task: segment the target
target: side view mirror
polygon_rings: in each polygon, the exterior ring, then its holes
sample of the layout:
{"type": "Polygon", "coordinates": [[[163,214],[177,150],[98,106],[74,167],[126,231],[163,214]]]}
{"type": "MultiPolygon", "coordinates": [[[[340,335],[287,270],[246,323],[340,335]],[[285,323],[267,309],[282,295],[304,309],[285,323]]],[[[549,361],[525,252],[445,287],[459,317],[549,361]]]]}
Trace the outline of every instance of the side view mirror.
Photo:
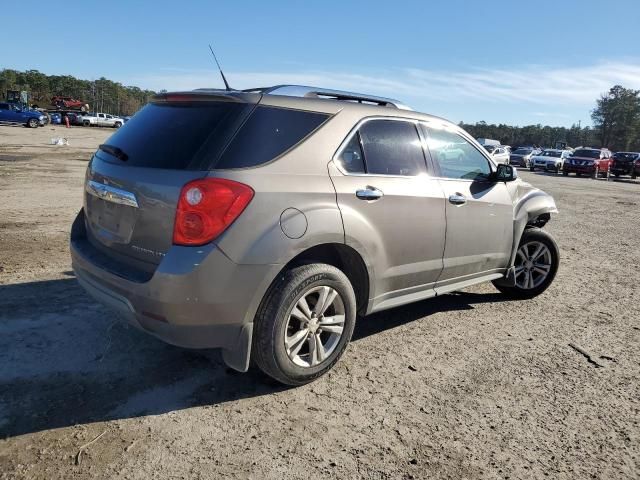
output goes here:
{"type": "Polygon", "coordinates": [[[517,179],[517,172],[515,168],[511,165],[504,164],[500,163],[502,164],[498,164],[495,172],[493,176],[493,180],[500,182],[508,182],[513,181],[517,179]]]}

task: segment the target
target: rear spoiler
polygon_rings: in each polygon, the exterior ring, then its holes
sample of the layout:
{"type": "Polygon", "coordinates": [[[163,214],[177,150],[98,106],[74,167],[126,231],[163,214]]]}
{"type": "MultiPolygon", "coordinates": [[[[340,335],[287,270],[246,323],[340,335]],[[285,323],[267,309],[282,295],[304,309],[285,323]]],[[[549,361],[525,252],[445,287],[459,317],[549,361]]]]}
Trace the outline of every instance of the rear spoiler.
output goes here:
{"type": "Polygon", "coordinates": [[[231,90],[232,91],[202,88],[191,91],[168,92],[155,95],[151,100],[152,103],[179,102],[191,102],[222,101],[242,103],[258,103],[262,97],[262,94],[257,92],[247,92],[231,90]]]}

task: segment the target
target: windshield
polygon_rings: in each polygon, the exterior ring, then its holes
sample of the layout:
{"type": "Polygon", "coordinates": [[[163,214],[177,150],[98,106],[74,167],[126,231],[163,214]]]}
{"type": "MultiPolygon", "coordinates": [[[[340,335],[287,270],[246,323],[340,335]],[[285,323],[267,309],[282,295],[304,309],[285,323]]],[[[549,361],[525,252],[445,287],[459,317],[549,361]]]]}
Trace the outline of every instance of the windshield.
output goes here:
{"type": "Polygon", "coordinates": [[[595,159],[600,158],[600,154],[601,154],[600,150],[592,150],[585,149],[581,150],[576,150],[573,155],[575,157],[580,157],[593,158],[595,159]]]}
{"type": "Polygon", "coordinates": [[[523,148],[519,148],[515,150],[514,154],[522,155],[526,155],[532,152],[532,149],[523,148]]]}
{"type": "Polygon", "coordinates": [[[561,152],[557,151],[545,151],[540,155],[544,156],[553,157],[558,157],[558,159],[561,155],[561,152]]]}
{"type": "Polygon", "coordinates": [[[614,158],[617,159],[622,160],[620,159],[629,160],[633,160],[637,158],[640,154],[639,153],[629,152],[619,152],[615,154],[614,153],[614,158]]]}

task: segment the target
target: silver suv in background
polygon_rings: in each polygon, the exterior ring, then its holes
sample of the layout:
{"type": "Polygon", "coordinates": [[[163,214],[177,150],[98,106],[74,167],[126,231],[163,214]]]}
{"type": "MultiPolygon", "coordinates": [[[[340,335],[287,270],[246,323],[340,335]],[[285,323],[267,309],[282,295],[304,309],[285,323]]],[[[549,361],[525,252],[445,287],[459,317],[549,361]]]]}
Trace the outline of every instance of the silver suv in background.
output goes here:
{"type": "Polygon", "coordinates": [[[532,157],[530,161],[530,171],[535,171],[536,169],[540,169],[557,173],[561,172],[565,160],[569,158],[572,154],[572,150],[546,149],[540,153],[532,157]]]}
{"type": "Polygon", "coordinates": [[[357,317],[441,295],[489,280],[503,293],[513,298],[531,298],[543,292],[553,280],[559,264],[559,248],[542,228],[557,209],[551,196],[518,179],[513,166],[495,163],[484,149],[462,129],[446,120],[412,111],[395,100],[310,87],[279,86],[247,91],[200,90],[159,95],[97,149],[87,168],[83,206],[70,232],[73,268],[80,284],[99,301],[121,313],[131,324],[171,344],[195,348],[221,348],[227,365],[245,372],[251,359],[267,374],[286,384],[300,385],[319,377],[337,363],[351,337],[357,317]]]}

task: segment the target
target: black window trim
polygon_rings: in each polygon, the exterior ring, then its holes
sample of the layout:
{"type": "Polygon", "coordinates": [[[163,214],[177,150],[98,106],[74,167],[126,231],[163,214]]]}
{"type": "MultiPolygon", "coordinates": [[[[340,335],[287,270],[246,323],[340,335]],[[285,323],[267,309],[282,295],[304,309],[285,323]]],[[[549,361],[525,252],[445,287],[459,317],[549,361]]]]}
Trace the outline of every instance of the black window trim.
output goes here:
{"type": "Polygon", "coordinates": [[[425,142],[426,139],[419,127],[420,120],[403,117],[379,116],[371,116],[360,119],[343,140],[334,154],[332,158],[333,163],[342,174],[346,176],[365,177],[374,177],[393,178],[412,179],[425,174],[411,175],[397,175],[368,173],[366,163],[366,155],[359,131],[363,124],[371,121],[380,120],[386,120],[399,121],[413,124],[421,144],[426,173],[430,177],[434,177],[435,172],[425,142]],[[365,173],[355,173],[346,171],[343,167],[340,158],[341,154],[355,135],[358,135],[359,144],[362,151],[365,173]]]}

